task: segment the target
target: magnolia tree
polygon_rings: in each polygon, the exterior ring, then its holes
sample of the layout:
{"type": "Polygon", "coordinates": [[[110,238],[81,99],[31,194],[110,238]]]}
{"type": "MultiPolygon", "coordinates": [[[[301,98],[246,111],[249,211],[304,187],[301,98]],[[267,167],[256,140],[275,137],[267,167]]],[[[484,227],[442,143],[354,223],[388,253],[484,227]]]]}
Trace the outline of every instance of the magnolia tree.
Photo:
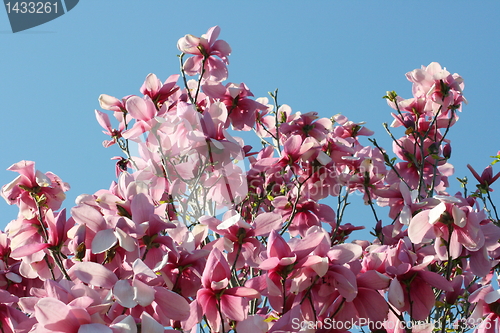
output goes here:
{"type": "Polygon", "coordinates": [[[172,75],[163,83],[153,73],[147,76],[138,96],[130,95],[119,99],[106,95],[99,96],[100,107],[111,112],[94,111],[108,139],[103,146],[118,145],[124,156],[115,158],[117,179],[109,188],[79,196],[70,212],[60,208],[69,186],[51,172],[41,173],[31,161],[20,161],[7,169],[20,174],[0,191],[7,203],[19,206],[19,214],[0,236],[0,333],[10,332],[153,332],[345,332],[356,331],[387,332],[499,332],[500,296],[495,280],[500,254],[500,223],[489,188],[500,176],[489,165],[480,175],[469,165],[478,189],[468,193],[466,179],[462,179],[463,193],[446,193],[453,167],[448,161],[452,149],[446,137],[465,101],[462,78],[433,63],[405,74],[412,85],[413,98],[403,99],[393,91],[384,96],[393,110],[393,130],[385,126],[393,141],[393,158],[373,140],[367,147],[357,139],[374,133],[342,115],[319,119],[316,112],[302,114],[278,103],[276,91],[267,98],[255,99],[246,84],[225,83],[230,45],[218,38],[220,27],[214,27],[201,37],[187,35],[179,40],[180,75],[172,75]],[[343,221],[350,194],[359,192],[373,212],[373,240],[351,240],[350,233],[363,228],[343,221]],[[247,145],[236,135],[238,131],[253,131],[261,141],[258,147],[247,145]],[[390,207],[385,224],[377,215],[376,205],[390,207]],[[324,203],[329,196],[337,199],[333,208],[324,203]],[[137,148],[137,156],[130,155],[132,141],[137,148]],[[399,140],[391,131],[401,131],[399,140]]]}

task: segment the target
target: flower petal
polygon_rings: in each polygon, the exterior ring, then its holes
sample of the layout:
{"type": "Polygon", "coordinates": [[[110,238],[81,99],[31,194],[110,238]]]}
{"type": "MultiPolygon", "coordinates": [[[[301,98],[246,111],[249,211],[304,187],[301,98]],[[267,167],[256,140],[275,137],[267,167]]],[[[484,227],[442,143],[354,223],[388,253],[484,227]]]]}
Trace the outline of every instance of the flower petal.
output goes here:
{"type": "Polygon", "coordinates": [[[157,322],[153,317],[146,312],[141,313],[141,332],[156,333],[163,333],[164,329],[162,325],[157,322]]]}
{"type": "Polygon", "coordinates": [[[180,296],[180,295],[165,288],[159,287],[154,287],[156,293],[155,297],[155,301],[166,316],[171,319],[180,321],[185,320],[189,318],[189,313],[190,309],[189,304],[184,297],[180,296]]]}
{"type": "Polygon", "coordinates": [[[148,306],[149,305],[154,301],[155,295],[155,289],[152,287],[139,280],[135,279],[134,278],[133,284],[132,282],[134,289],[134,301],[136,302],[140,305],[144,307],[148,306]]]}
{"type": "Polygon", "coordinates": [[[105,229],[107,230],[102,230],[96,233],[91,245],[93,254],[97,254],[102,253],[110,249],[117,243],[117,239],[113,229],[105,229]]]}
{"type": "Polygon", "coordinates": [[[91,285],[108,289],[114,288],[113,287],[118,280],[118,279],[114,273],[105,267],[99,264],[92,262],[83,262],[75,264],[70,270],[70,273],[75,276],[83,282],[91,285]]]}
{"type": "Polygon", "coordinates": [[[87,324],[81,325],[78,331],[78,333],[113,333],[113,330],[107,326],[99,323],[93,323],[91,324],[87,324]]]}
{"type": "Polygon", "coordinates": [[[113,294],[115,298],[119,304],[126,308],[133,308],[138,304],[134,300],[134,289],[127,280],[120,280],[113,286],[113,294]]]}

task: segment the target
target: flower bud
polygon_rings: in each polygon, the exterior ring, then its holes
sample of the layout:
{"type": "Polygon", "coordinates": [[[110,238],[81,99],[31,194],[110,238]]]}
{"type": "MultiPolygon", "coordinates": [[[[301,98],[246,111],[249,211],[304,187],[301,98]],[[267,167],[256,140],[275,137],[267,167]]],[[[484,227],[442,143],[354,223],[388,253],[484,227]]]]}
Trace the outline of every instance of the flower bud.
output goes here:
{"type": "Polygon", "coordinates": [[[443,155],[445,159],[449,159],[451,156],[452,149],[450,143],[448,143],[444,146],[443,151],[443,155]]]}

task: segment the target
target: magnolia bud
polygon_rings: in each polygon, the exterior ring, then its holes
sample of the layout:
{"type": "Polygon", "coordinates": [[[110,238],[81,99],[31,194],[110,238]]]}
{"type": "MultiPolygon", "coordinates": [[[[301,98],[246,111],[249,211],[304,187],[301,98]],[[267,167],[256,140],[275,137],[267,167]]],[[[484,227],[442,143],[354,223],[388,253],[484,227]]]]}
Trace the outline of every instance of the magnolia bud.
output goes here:
{"type": "Polygon", "coordinates": [[[443,150],[443,154],[444,158],[449,159],[451,156],[452,149],[450,143],[448,143],[444,146],[443,150]]]}

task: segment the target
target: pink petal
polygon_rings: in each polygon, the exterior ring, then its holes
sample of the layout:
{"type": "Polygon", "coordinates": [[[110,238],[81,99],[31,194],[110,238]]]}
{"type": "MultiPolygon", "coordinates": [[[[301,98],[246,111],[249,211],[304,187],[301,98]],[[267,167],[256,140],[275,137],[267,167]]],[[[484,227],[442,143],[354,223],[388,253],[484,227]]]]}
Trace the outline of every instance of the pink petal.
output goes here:
{"type": "Polygon", "coordinates": [[[222,61],[217,58],[211,57],[209,57],[207,61],[207,73],[210,77],[209,76],[210,80],[216,81],[218,82],[226,80],[228,76],[228,72],[226,64],[222,61]]]}
{"type": "Polygon", "coordinates": [[[283,222],[283,219],[280,214],[269,212],[264,213],[260,214],[255,218],[254,222],[255,226],[254,233],[255,236],[261,236],[266,235],[273,230],[277,230],[283,222]]]}
{"type": "Polygon", "coordinates": [[[184,297],[165,288],[159,287],[154,287],[156,293],[155,297],[155,301],[158,305],[164,314],[169,318],[175,320],[183,321],[189,318],[189,313],[190,309],[189,304],[184,297]]]}
{"type": "Polygon", "coordinates": [[[373,289],[380,290],[388,288],[391,280],[389,277],[374,270],[370,270],[358,275],[357,280],[358,287],[372,288],[373,289]]]}
{"type": "Polygon", "coordinates": [[[335,280],[337,289],[341,295],[345,298],[347,302],[351,302],[357,295],[358,292],[357,287],[357,283],[356,278],[353,272],[346,267],[340,265],[336,265],[331,269],[331,273],[335,280]]]}
{"type": "Polygon", "coordinates": [[[110,121],[108,115],[100,111],[96,110],[95,109],[96,118],[99,124],[105,129],[109,132],[111,132],[112,129],[110,121]]]}
{"type": "Polygon", "coordinates": [[[137,138],[144,133],[150,130],[151,128],[152,127],[145,122],[143,121],[138,121],[130,128],[122,133],[122,137],[126,139],[131,139],[133,140],[137,138]]]}
{"type": "Polygon", "coordinates": [[[328,258],[315,255],[307,256],[305,261],[301,262],[301,266],[305,267],[309,267],[315,271],[320,277],[323,277],[327,273],[329,266],[329,262],[328,258]]]}
{"type": "Polygon", "coordinates": [[[453,291],[453,287],[450,281],[447,280],[442,276],[434,272],[426,271],[419,271],[419,276],[423,278],[427,283],[436,288],[445,291],[453,291]]]}
{"type": "Polygon", "coordinates": [[[141,313],[141,332],[156,333],[164,333],[164,329],[162,325],[157,322],[153,317],[146,312],[141,313]]]}
{"type": "Polygon", "coordinates": [[[132,267],[134,274],[140,276],[142,279],[142,276],[148,277],[152,279],[156,278],[157,277],[154,272],[154,271],[149,268],[141,259],[136,259],[132,265],[132,267]]]}
{"type": "Polygon", "coordinates": [[[27,244],[23,246],[19,247],[12,251],[10,256],[15,259],[19,260],[23,257],[33,254],[46,248],[50,247],[50,244],[44,243],[35,243],[31,244],[27,244]]]}
{"type": "Polygon", "coordinates": [[[137,249],[138,249],[135,239],[131,236],[123,231],[123,230],[117,227],[115,230],[115,235],[117,238],[120,246],[128,252],[132,252],[137,249]]]}
{"type": "Polygon", "coordinates": [[[410,223],[408,230],[408,235],[412,243],[418,244],[424,242],[428,241],[436,237],[434,232],[433,225],[429,223],[429,210],[426,210],[419,213],[413,217],[410,223]]]}
{"type": "Polygon", "coordinates": [[[85,204],[80,205],[72,208],[70,213],[77,223],[82,224],[86,224],[89,228],[95,232],[97,232],[100,230],[106,229],[106,223],[103,216],[99,211],[92,207],[85,204]]]}
{"type": "Polygon", "coordinates": [[[225,258],[218,248],[214,248],[210,254],[203,272],[202,279],[203,285],[206,287],[210,286],[212,282],[217,282],[225,280],[230,278],[230,269],[228,264],[225,258]]]}
{"type": "Polygon", "coordinates": [[[91,285],[108,289],[112,288],[118,280],[115,274],[105,267],[99,264],[92,262],[82,262],[80,263],[76,263],[70,270],[71,273],[83,282],[91,285]]]}
{"type": "Polygon", "coordinates": [[[106,229],[98,232],[96,234],[93,240],[92,241],[92,253],[97,254],[102,253],[110,249],[117,243],[117,239],[115,235],[114,230],[110,229],[106,229]]]}
{"type": "Polygon", "coordinates": [[[260,316],[261,315],[251,315],[246,319],[242,321],[238,322],[236,328],[238,333],[264,333],[268,332],[269,328],[267,323],[265,322],[265,318],[260,316]]]}
{"type": "Polygon", "coordinates": [[[133,308],[138,304],[134,300],[134,288],[130,284],[128,280],[120,280],[113,286],[113,294],[115,298],[119,304],[126,308],[133,308]]]}
{"type": "Polygon", "coordinates": [[[490,304],[496,302],[499,298],[500,300],[500,290],[495,290],[490,292],[484,297],[484,301],[488,304],[490,304]]]}
{"type": "Polygon", "coordinates": [[[325,237],[323,233],[319,232],[315,232],[307,235],[302,239],[298,242],[294,244],[293,252],[297,255],[297,260],[300,260],[312,252],[322,241],[324,237],[325,237]]]}
{"type": "Polygon", "coordinates": [[[245,303],[243,299],[239,297],[230,295],[222,294],[220,301],[221,309],[222,313],[226,315],[230,319],[237,321],[241,321],[245,319],[245,303]]]}
{"type": "Polygon", "coordinates": [[[362,247],[356,244],[341,244],[333,246],[329,252],[328,250],[328,256],[333,263],[342,265],[360,257],[362,253],[362,247]]]}
{"type": "Polygon", "coordinates": [[[433,224],[434,224],[439,220],[441,216],[446,210],[446,206],[444,202],[441,202],[440,204],[430,210],[428,214],[428,223],[433,224]]]}
{"type": "Polygon", "coordinates": [[[400,310],[405,306],[404,297],[403,289],[398,279],[394,278],[391,282],[389,287],[388,298],[389,302],[399,310],[400,310]]]}
{"type": "Polygon", "coordinates": [[[226,91],[226,87],[221,84],[222,83],[216,82],[206,82],[206,83],[202,85],[203,92],[210,97],[214,98],[218,98],[220,99],[224,98],[226,91]]]}
{"type": "Polygon", "coordinates": [[[285,257],[289,257],[291,256],[291,252],[290,248],[285,240],[274,230],[272,230],[269,237],[268,242],[268,246],[267,250],[268,256],[269,258],[274,257],[280,258],[285,257]]]}
{"type": "Polygon", "coordinates": [[[226,41],[222,40],[216,40],[211,49],[212,53],[218,52],[216,54],[222,57],[223,57],[227,56],[231,54],[232,50],[230,46],[226,41]]]}
{"type": "Polygon", "coordinates": [[[87,324],[81,325],[78,331],[78,333],[113,333],[113,330],[107,326],[99,323],[93,323],[91,324],[87,324]]]}
{"type": "Polygon", "coordinates": [[[263,261],[259,266],[260,269],[265,270],[270,270],[274,268],[279,265],[280,261],[280,259],[276,257],[272,257],[263,261]]]}
{"type": "Polygon", "coordinates": [[[206,38],[209,45],[212,45],[217,39],[220,33],[221,29],[219,26],[214,26],[208,30],[204,37],[206,38]]]}
{"type": "MultiPolygon", "coordinates": [[[[26,177],[29,181],[33,181],[35,178],[35,163],[36,162],[23,160],[10,166],[7,170],[15,172],[17,172],[22,175],[26,177]]],[[[33,185],[35,184],[30,184],[33,185]]]]}
{"type": "Polygon", "coordinates": [[[149,305],[154,301],[155,295],[155,289],[152,287],[137,279],[134,279],[132,285],[133,283],[134,291],[134,301],[138,303],[140,305],[144,307],[148,306],[149,305]]]}
{"type": "Polygon", "coordinates": [[[121,101],[114,97],[105,94],[101,94],[99,97],[99,101],[101,108],[105,109],[106,110],[117,111],[121,111],[119,106],[122,104],[121,101]]]}
{"type": "Polygon", "coordinates": [[[196,56],[188,58],[184,64],[184,71],[185,71],[187,75],[192,76],[196,75],[200,70],[202,61],[202,57],[200,56],[196,56]]]}
{"type": "Polygon", "coordinates": [[[413,319],[422,321],[426,319],[435,303],[435,297],[431,287],[422,280],[417,278],[413,281],[409,290],[410,296],[412,303],[412,315],[413,319]]]}
{"type": "Polygon", "coordinates": [[[154,207],[150,199],[143,193],[139,193],[132,198],[131,206],[131,210],[133,221],[138,224],[144,222],[149,221],[150,215],[154,214],[154,207]]]}
{"type": "Polygon", "coordinates": [[[388,305],[384,298],[376,291],[372,289],[364,288],[359,288],[357,297],[353,301],[353,302],[360,317],[366,318],[370,318],[374,322],[383,322],[387,316],[389,309],[388,305]]]}
{"type": "Polygon", "coordinates": [[[149,74],[148,74],[140,90],[145,96],[147,92],[154,94],[160,89],[161,82],[160,84],[160,82],[156,75],[152,73],[151,73],[149,74]]]}
{"type": "Polygon", "coordinates": [[[177,46],[180,51],[184,53],[191,54],[201,54],[197,47],[198,46],[200,42],[200,38],[196,37],[192,35],[185,35],[185,37],[180,38],[178,41],[177,46]]]}
{"type": "Polygon", "coordinates": [[[113,332],[126,333],[137,333],[137,326],[134,318],[130,315],[128,315],[120,321],[115,323],[110,326],[113,330],[113,332]]]}
{"type": "Polygon", "coordinates": [[[454,222],[454,224],[461,228],[462,228],[466,225],[467,221],[465,212],[460,209],[459,207],[455,206],[453,206],[452,210],[452,214],[454,222]]]}
{"type": "Polygon", "coordinates": [[[285,154],[294,155],[299,152],[301,146],[303,141],[301,136],[297,135],[291,135],[285,142],[283,146],[283,153],[285,154]]]}
{"type": "Polygon", "coordinates": [[[130,115],[135,119],[140,120],[147,121],[151,120],[154,116],[156,112],[155,107],[151,100],[147,96],[145,100],[137,96],[133,96],[126,100],[126,108],[130,115]]]}
{"type": "Polygon", "coordinates": [[[227,289],[224,294],[226,294],[241,297],[256,298],[260,297],[260,293],[254,289],[245,287],[236,287],[228,289],[227,289]]]}
{"type": "Polygon", "coordinates": [[[468,252],[470,253],[470,257],[469,261],[472,272],[476,275],[480,277],[484,277],[490,273],[491,267],[491,262],[488,255],[486,247],[483,247],[477,251],[473,252],[468,252]]]}
{"type": "Polygon", "coordinates": [[[71,332],[77,332],[80,324],[76,317],[71,312],[67,305],[57,299],[46,297],[39,300],[35,307],[35,315],[38,321],[43,326],[50,325],[51,329],[63,331],[70,333],[71,332]]]}

